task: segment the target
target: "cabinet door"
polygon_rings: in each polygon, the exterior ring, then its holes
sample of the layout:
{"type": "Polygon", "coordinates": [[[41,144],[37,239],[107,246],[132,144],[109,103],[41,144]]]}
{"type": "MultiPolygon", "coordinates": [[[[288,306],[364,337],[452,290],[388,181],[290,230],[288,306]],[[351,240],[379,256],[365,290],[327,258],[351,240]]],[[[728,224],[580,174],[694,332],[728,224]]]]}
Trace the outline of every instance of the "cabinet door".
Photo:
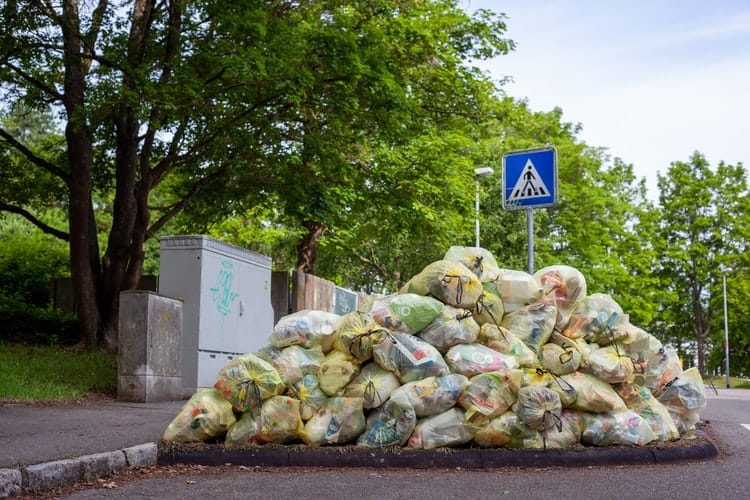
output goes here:
{"type": "Polygon", "coordinates": [[[201,283],[199,349],[224,352],[238,352],[238,334],[240,321],[241,303],[240,285],[241,263],[235,260],[214,253],[204,252],[203,257],[201,283]]]}

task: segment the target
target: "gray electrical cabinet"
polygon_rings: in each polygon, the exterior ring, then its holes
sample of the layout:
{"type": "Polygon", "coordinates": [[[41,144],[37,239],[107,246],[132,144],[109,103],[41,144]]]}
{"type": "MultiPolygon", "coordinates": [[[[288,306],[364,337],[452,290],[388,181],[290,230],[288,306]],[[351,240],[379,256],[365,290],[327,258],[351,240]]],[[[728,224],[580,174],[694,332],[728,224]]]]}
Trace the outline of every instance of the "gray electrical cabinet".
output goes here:
{"type": "Polygon", "coordinates": [[[168,236],[160,238],[159,294],[180,299],[183,303],[183,330],[181,342],[181,356],[182,380],[186,395],[192,394],[199,388],[212,387],[220,370],[230,361],[240,354],[255,351],[267,345],[273,326],[274,313],[271,301],[271,278],[272,262],[269,257],[201,235],[193,236],[168,236]]]}

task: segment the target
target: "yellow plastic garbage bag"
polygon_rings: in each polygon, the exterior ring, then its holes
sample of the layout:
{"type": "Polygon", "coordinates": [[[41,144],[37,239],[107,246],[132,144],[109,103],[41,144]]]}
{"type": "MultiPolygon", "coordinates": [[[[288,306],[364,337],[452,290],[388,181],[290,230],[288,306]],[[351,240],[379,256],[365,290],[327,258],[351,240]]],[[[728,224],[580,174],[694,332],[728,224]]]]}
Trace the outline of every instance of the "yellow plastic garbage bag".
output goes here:
{"type": "Polygon", "coordinates": [[[320,368],[325,356],[320,346],[316,345],[306,348],[296,345],[292,345],[282,349],[279,349],[269,345],[256,351],[255,354],[262,359],[270,363],[276,370],[287,385],[291,385],[296,383],[308,374],[316,374],[320,368]]]}
{"type": "Polygon", "coordinates": [[[324,405],[306,422],[302,438],[307,445],[321,445],[344,444],[354,440],[366,430],[366,421],[363,408],[364,400],[360,398],[333,397],[328,399],[324,405]]]}
{"type": "Polygon", "coordinates": [[[163,440],[181,443],[198,443],[224,436],[229,428],[237,422],[230,403],[215,389],[202,389],[193,394],[166,428],[163,435],[163,440]]]}
{"type": "Polygon", "coordinates": [[[659,397],[663,389],[677,377],[682,373],[682,365],[676,350],[668,346],[662,346],[658,351],[652,352],[647,361],[645,374],[644,375],[645,386],[649,388],[654,396],[659,397]]]}
{"type": "Polygon", "coordinates": [[[302,437],[304,429],[300,413],[300,401],[289,396],[273,396],[264,402],[260,412],[259,431],[255,437],[255,441],[259,444],[272,443],[285,443],[295,441],[302,437]]]}
{"type": "Polygon", "coordinates": [[[562,410],[561,402],[558,394],[550,389],[540,386],[535,386],[531,385],[520,388],[516,402],[513,407],[513,410],[518,416],[528,427],[542,432],[558,424],[562,410]]]}
{"type": "Polygon", "coordinates": [[[500,297],[485,289],[480,296],[472,310],[474,318],[478,325],[490,324],[499,326],[505,313],[504,305],[500,297]]]}
{"type": "Polygon", "coordinates": [[[444,358],[453,373],[459,373],[470,378],[481,373],[504,371],[518,367],[518,361],[512,356],[506,355],[480,344],[460,344],[451,348],[446,354],[444,358]]]}
{"type": "Polygon", "coordinates": [[[615,412],[627,409],[625,403],[615,391],[611,385],[600,379],[592,375],[587,374],[579,371],[573,373],[564,375],[560,378],[569,384],[576,390],[576,399],[570,408],[584,412],[599,413],[615,412]]]}
{"type": "Polygon", "coordinates": [[[448,260],[439,260],[428,265],[419,273],[413,277],[402,287],[401,292],[434,297],[446,304],[465,309],[471,309],[479,298],[483,290],[482,284],[473,272],[461,263],[448,260]]]}
{"type": "Polygon", "coordinates": [[[517,360],[519,366],[528,368],[535,367],[538,363],[537,355],[528,345],[506,328],[492,324],[483,324],[480,328],[480,332],[477,339],[477,343],[484,345],[498,352],[512,356],[517,360]]]}
{"type": "Polygon", "coordinates": [[[375,322],[369,314],[360,313],[355,311],[344,316],[344,319],[334,342],[334,348],[350,354],[361,363],[369,361],[372,357],[372,344],[388,331],[385,327],[381,326],[375,322]]]}
{"type": "Polygon", "coordinates": [[[656,440],[663,441],[670,441],[679,439],[680,435],[678,430],[669,412],[665,406],[653,396],[648,388],[632,384],[620,384],[616,389],[628,408],[636,413],[646,420],[654,433],[656,440]]]}
{"type": "Polygon", "coordinates": [[[523,307],[505,315],[501,325],[512,332],[516,336],[526,343],[533,351],[538,352],[542,345],[548,341],[555,327],[557,312],[555,306],[547,303],[541,303],[523,307]]]}
{"type": "Polygon", "coordinates": [[[477,424],[483,424],[507,411],[517,401],[522,375],[521,370],[514,369],[502,372],[494,372],[478,374],[470,379],[468,384],[464,387],[458,400],[458,404],[465,410],[465,419],[468,423],[477,424]]]}
{"type": "Polygon", "coordinates": [[[705,386],[699,371],[696,367],[691,367],[683,372],[667,385],[658,396],[658,400],[667,408],[682,437],[695,438],[695,426],[699,420],[699,411],[706,407],[707,402],[705,386]]]}
{"type": "Polygon", "coordinates": [[[572,346],[566,349],[561,346],[554,343],[548,342],[542,346],[540,353],[541,364],[543,368],[559,376],[576,371],[581,365],[582,357],[580,352],[572,346]]]}
{"type": "Polygon", "coordinates": [[[567,337],[575,339],[582,338],[591,343],[598,343],[613,342],[618,339],[613,337],[613,328],[620,322],[625,320],[625,316],[621,307],[609,294],[595,293],[585,297],[576,304],[570,315],[567,325],[562,325],[563,334],[567,337]]]}
{"type": "Polygon", "coordinates": [[[332,350],[325,358],[322,363],[318,376],[319,385],[323,392],[329,396],[334,396],[341,395],[343,390],[359,373],[361,369],[361,365],[354,357],[347,353],[336,350],[332,350]]]}
{"type": "Polygon", "coordinates": [[[416,425],[417,419],[414,409],[407,401],[401,398],[392,398],[369,415],[366,420],[366,430],[357,438],[357,445],[372,448],[378,448],[394,446],[404,446],[413,432],[416,425]]]}
{"type": "Polygon", "coordinates": [[[363,366],[359,374],[343,389],[343,397],[360,397],[364,399],[364,409],[370,409],[379,407],[389,399],[393,391],[401,386],[401,383],[396,375],[392,372],[381,367],[372,361],[363,366]]]}
{"type": "Polygon", "coordinates": [[[423,449],[432,449],[442,447],[453,447],[462,445],[472,440],[479,427],[466,423],[464,417],[464,410],[454,407],[442,413],[419,420],[407,444],[408,448],[423,449]]]}
{"type": "Polygon", "coordinates": [[[289,394],[300,401],[300,412],[301,418],[305,421],[309,420],[312,416],[326,401],[328,397],[319,386],[318,376],[311,374],[307,374],[300,381],[288,388],[289,394]]]}
{"type": "Polygon", "coordinates": [[[444,256],[442,260],[456,261],[461,263],[473,272],[481,282],[491,281],[497,278],[500,273],[500,269],[495,258],[489,250],[479,247],[451,246],[444,256]]]}
{"type": "Polygon", "coordinates": [[[220,370],[214,388],[218,390],[224,398],[228,400],[237,412],[246,412],[260,407],[263,401],[275,395],[283,394],[285,388],[285,384],[281,377],[271,364],[252,353],[246,353],[232,360],[220,370]]]}
{"type": "Polygon", "coordinates": [[[554,304],[557,310],[557,317],[556,326],[560,329],[564,328],[568,323],[571,313],[577,304],[587,296],[587,288],[586,281],[582,273],[573,267],[564,265],[552,265],[539,270],[534,275],[543,287],[545,295],[554,297],[554,304]]]}
{"type": "Polygon", "coordinates": [[[476,431],[474,441],[479,447],[490,448],[504,447],[514,449],[542,449],[544,446],[544,440],[540,432],[527,426],[511,409],[498,417],[494,418],[485,426],[476,431]]]}
{"type": "Polygon", "coordinates": [[[483,283],[484,289],[498,296],[502,300],[505,313],[507,314],[526,306],[542,302],[544,295],[544,289],[536,278],[532,275],[523,271],[507,269],[502,269],[500,275],[494,280],[483,283]]]}
{"type": "Polygon", "coordinates": [[[445,305],[441,314],[419,332],[418,336],[430,344],[437,348],[439,352],[444,353],[453,346],[459,344],[469,344],[475,342],[480,328],[469,310],[457,308],[447,305],[445,305]]]}
{"type": "Polygon", "coordinates": [[[313,345],[320,345],[324,353],[328,353],[332,349],[334,340],[342,320],[341,316],[331,312],[316,310],[300,310],[283,317],[277,322],[269,339],[269,343],[279,349],[292,345],[299,345],[305,347],[309,347],[313,345]]]}
{"type": "Polygon", "coordinates": [[[621,383],[628,383],[633,381],[635,370],[635,364],[631,358],[625,354],[624,348],[617,343],[595,349],[584,359],[579,371],[590,374],[599,378],[610,384],[621,383]]]}
{"type": "Polygon", "coordinates": [[[387,370],[393,371],[402,383],[418,380],[431,376],[439,376],[449,373],[448,366],[438,350],[434,347],[418,337],[398,332],[394,332],[382,337],[380,341],[373,346],[373,358],[376,363],[387,370]]]}
{"type": "Polygon", "coordinates": [[[655,436],[649,424],[636,413],[626,408],[614,412],[593,414],[585,412],[581,413],[582,426],[581,442],[588,445],[601,446],[623,445],[644,446],[654,440],[655,436]]]}
{"type": "Polygon", "coordinates": [[[452,373],[438,377],[429,377],[404,384],[392,392],[391,397],[408,401],[415,411],[416,417],[426,417],[441,413],[455,406],[463,389],[468,383],[468,378],[463,375],[452,373]]]}

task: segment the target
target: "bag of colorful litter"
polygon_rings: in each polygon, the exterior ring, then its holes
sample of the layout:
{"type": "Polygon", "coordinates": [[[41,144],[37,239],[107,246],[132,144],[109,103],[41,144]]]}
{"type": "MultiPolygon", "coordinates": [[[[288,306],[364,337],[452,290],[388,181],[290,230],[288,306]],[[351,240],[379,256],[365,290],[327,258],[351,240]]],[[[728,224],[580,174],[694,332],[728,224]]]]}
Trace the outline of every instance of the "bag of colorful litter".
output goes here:
{"type": "Polygon", "coordinates": [[[334,348],[340,351],[345,352],[350,354],[361,363],[369,361],[372,357],[372,344],[377,341],[379,337],[385,334],[388,330],[374,321],[370,315],[357,312],[352,312],[344,316],[344,319],[334,342],[334,348]]]}
{"type": "Polygon", "coordinates": [[[434,347],[418,337],[397,332],[393,332],[382,337],[379,342],[373,345],[373,357],[375,362],[383,368],[396,374],[401,383],[413,382],[431,376],[439,376],[449,373],[448,366],[438,350],[434,347]]]}
{"type": "Polygon", "coordinates": [[[255,354],[262,359],[270,363],[276,370],[286,384],[291,385],[296,383],[308,374],[317,374],[325,357],[320,346],[316,345],[306,348],[296,345],[292,345],[283,349],[279,349],[272,346],[267,346],[256,351],[255,354]]]}
{"type": "Polygon", "coordinates": [[[360,398],[333,397],[328,399],[324,405],[306,422],[302,436],[306,444],[311,445],[344,444],[354,440],[365,431],[366,423],[363,407],[364,400],[360,398]]]}
{"type": "Polygon", "coordinates": [[[655,436],[647,421],[631,410],[626,409],[608,413],[589,413],[585,412],[581,414],[582,429],[581,442],[588,445],[601,446],[623,445],[644,446],[654,440],[655,436]]]}
{"type": "Polygon", "coordinates": [[[567,325],[563,325],[563,334],[567,337],[575,339],[582,338],[591,343],[603,343],[602,338],[607,339],[607,344],[618,339],[612,337],[611,329],[620,322],[625,320],[625,316],[621,306],[608,295],[600,293],[594,293],[583,298],[571,312],[567,325]]]}
{"type": "Polygon", "coordinates": [[[540,432],[527,426],[513,411],[507,411],[498,417],[494,418],[485,426],[476,431],[474,441],[478,446],[487,448],[504,447],[515,449],[542,449],[544,446],[544,440],[540,432]]]}
{"type": "Polygon", "coordinates": [[[571,405],[571,409],[594,413],[600,413],[615,412],[627,409],[623,401],[610,384],[592,375],[591,375],[579,371],[569,374],[564,375],[560,378],[575,389],[576,395],[575,402],[571,405]]]}
{"type": "Polygon", "coordinates": [[[557,317],[556,326],[561,329],[567,325],[572,311],[578,303],[586,297],[587,290],[586,281],[582,273],[573,267],[562,265],[552,265],[544,268],[536,272],[534,276],[539,281],[543,288],[545,295],[554,297],[554,304],[557,309],[557,317]]]}
{"type": "Polygon", "coordinates": [[[255,439],[260,430],[260,415],[256,412],[249,412],[242,414],[238,420],[230,427],[226,433],[224,443],[226,447],[237,446],[242,446],[255,443],[255,439]]]}
{"type": "Polygon", "coordinates": [[[621,384],[616,390],[626,404],[627,408],[641,416],[645,420],[647,421],[655,435],[655,439],[661,441],[669,441],[679,439],[680,435],[678,430],[669,412],[665,406],[653,396],[649,389],[638,385],[628,384],[621,384]]]}
{"type": "Polygon", "coordinates": [[[282,349],[291,345],[299,345],[305,347],[320,345],[324,353],[328,353],[332,349],[335,336],[343,317],[334,313],[317,310],[302,310],[282,317],[275,325],[269,340],[270,344],[277,348],[282,349]]]}
{"type": "Polygon", "coordinates": [[[182,407],[178,414],[170,423],[164,431],[163,437],[165,441],[184,443],[199,443],[224,436],[227,431],[236,421],[231,404],[214,389],[202,389],[193,394],[190,398],[182,407]]]}
{"type": "Polygon", "coordinates": [[[521,381],[521,386],[538,386],[545,387],[552,390],[558,394],[563,408],[571,407],[575,403],[577,396],[576,389],[560,376],[556,375],[548,370],[538,367],[539,368],[525,370],[521,381]]]}
{"type": "Polygon", "coordinates": [[[558,376],[573,372],[580,368],[582,357],[579,351],[571,347],[566,349],[554,343],[548,342],[542,346],[539,356],[543,368],[558,376]]]}
{"type": "Polygon", "coordinates": [[[283,393],[285,389],[285,384],[278,372],[271,364],[252,353],[246,353],[232,360],[220,370],[214,388],[218,390],[222,396],[230,402],[235,410],[239,412],[247,412],[255,408],[259,408],[264,400],[283,393]]]}
{"type": "Polygon", "coordinates": [[[554,305],[544,303],[540,303],[523,307],[505,315],[501,324],[505,328],[509,330],[515,335],[526,343],[533,351],[538,352],[542,345],[547,343],[554,329],[557,316],[557,312],[554,305]]]}
{"type": "Polygon", "coordinates": [[[458,404],[465,410],[465,418],[467,423],[478,424],[483,424],[507,411],[516,401],[522,377],[522,371],[514,369],[503,372],[494,372],[478,374],[470,379],[468,384],[464,387],[458,400],[458,404]]]}
{"type": "Polygon", "coordinates": [[[699,371],[695,366],[684,371],[671,382],[664,387],[657,399],[666,407],[673,419],[681,436],[689,438],[695,438],[695,426],[699,419],[699,411],[706,407],[707,402],[705,386],[699,371]]]}
{"type": "Polygon", "coordinates": [[[404,293],[387,296],[378,300],[373,304],[370,314],[375,322],[381,326],[391,331],[413,334],[417,333],[433,321],[443,310],[444,304],[435,298],[411,293],[404,293]]]}
{"type": "Polygon", "coordinates": [[[467,344],[475,342],[480,328],[472,316],[471,312],[465,309],[460,309],[449,305],[445,305],[442,313],[423,329],[419,332],[418,336],[430,344],[437,348],[439,352],[444,353],[453,346],[459,344],[467,344]]]}
{"type": "Polygon", "coordinates": [[[459,373],[468,377],[472,377],[481,373],[503,371],[518,367],[518,362],[514,357],[503,354],[480,344],[461,344],[453,347],[447,352],[444,358],[450,368],[450,372],[459,373]]]}
{"type": "Polygon", "coordinates": [[[303,420],[309,420],[316,411],[324,404],[328,397],[319,386],[317,375],[307,374],[299,381],[288,388],[289,394],[300,401],[300,415],[303,420]]]}
{"type": "Polygon", "coordinates": [[[481,282],[495,280],[500,273],[500,269],[494,257],[490,251],[480,247],[474,247],[452,246],[448,250],[443,258],[445,260],[460,262],[474,273],[481,282]]]}
{"type": "Polygon", "coordinates": [[[448,260],[439,260],[427,265],[422,271],[410,279],[401,289],[401,293],[414,293],[418,295],[432,296],[446,304],[465,309],[471,309],[479,298],[483,290],[482,284],[473,272],[461,263],[448,260]]]}
{"type": "Polygon", "coordinates": [[[674,348],[667,346],[662,346],[658,351],[652,352],[647,361],[646,370],[644,375],[645,385],[651,390],[652,394],[658,398],[665,386],[671,382],[682,373],[682,366],[677,352],[674,348]]]}
{"type": "Polygon", "coordinates": [[[297,440],[302,436],[304,428],[300,414],[300,401],[286,396],[274,396],[264,402],[260,412],[259,426],[258,431],[253,440],[258,444],[273,443],[285,443],[297,440]]]}
{"type": "Polygon", "coordinates": [[[365,365],[357,376],[343,389],[343,397],[360,397],[364,399],[364,408],[367,409],[377,408],[387,401],[393,391],[401,386],[401,383],[394,373],[383,368],[373,362],[365,365]]]}
{"type": "Polygon", "coordinates": [[[547,427],[542,434],[544,449],[564,449],[573,447],[580,442],[582,433],[582,422],[580,413],[569,409],[563,409],[560,415],[559,421],[552,422],[553,425],[547,427]]]}
{"type": "Polygon", "coordinates": [[[440,447],[453,447],[462,445],[472,440],[478,428],[465,422],[463,409],[454,407],[442,413],[419,420],[407,444],[408,448],[425,449],[432,449],[440,447]]]}
{"type": "Polygon", "coordinates": [[[561,401],[558,394],[550,389],[540,386],[526,386],[519,389],[517,400],[513,407],[514,412],[530,428],[543,432],[547,429],[555,425],[559,422],[562,409],[561,401]]]}
{"type": "Polygon", "coordinates": [[[624,349],[617,344],[612,344],[592,351],[581,365],[580,371],[590,374],[599,378],[610,384],[621,383],[627,383],[633,381],[635,366],[631,358],[624,354],[624,349]]]}
{"type": "Polygon", "coordinates": [[[512,270],[508,269],[502,269],[498,278],[484,283],[484,288],[499,297],[503,302],[505,314],[510,313],[528,305],[536,304],[541,302],[543,298],[543,288],[537,279],[533,276],[523,271],[512,270]]]}
{"type": "Polygon", "coordinates": [[[529,346],[509,330],[503,327],[499,327],[493,324],[483,324],[480,328],[480,332],[477,338],[477,343],[484,345],[498,352],[512,356],[517,360],[519,366],[531,368],[537,365],[537,355],[529,346]]]}
{"type": "Polygon", "coordinates": [[[322,363],[318,376],[318,382],[321,389],[329,396],[340,395],[341,391],[359,374],[361,367],[360,363],[350,354],[336,350],[332,350],[325,358],[322,363]]]}
{"type": "Polygon", "coordinates": [[[406,400],[414,409],[417,417],[423,417],[435,415],[443,412],[456,405],[458,399],[463,389],[468,383],[468,378],[463,375],[453,373],[437,377],[429,377],[404,384],[392,392],[391,397],[406,400]]]}
{"type": "Polygon", "coordinates": [[[372,448],[396,446],[401,446],[405,445],[415,428],[417,419],[414,409],[407,401],[401,398],[392,398],[369,415],[366,420],[366,430],[357,438],[357,445],[372,448]]]}

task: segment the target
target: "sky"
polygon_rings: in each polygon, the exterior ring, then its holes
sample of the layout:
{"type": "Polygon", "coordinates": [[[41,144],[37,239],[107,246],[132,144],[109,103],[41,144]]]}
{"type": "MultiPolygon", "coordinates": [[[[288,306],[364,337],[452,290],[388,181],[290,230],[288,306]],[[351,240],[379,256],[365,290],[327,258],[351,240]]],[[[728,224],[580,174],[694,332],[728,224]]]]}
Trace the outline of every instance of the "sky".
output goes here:
{"type": "Polygon", "coordinates": [[[728,164],[750,166],[750,0],[606,0],[461,0],[467,11],[482,8],[507,14],[507,37],[516,41],[516,49],[508,55],[479,63],[495,80],[510,76],[512,82],[502,86],[508,96],[526,99],[533,111],[548,111],[558,106],[563,112],[563,121],[581,124],[582,130],[578,137],[589,146],[606,148],[609,154],[633,165],[634,173],[646,179],[650,197],[658,200],[657,171],[664,176],[672,161],[688,161],[695,151],[702,153],[713,168],[722,161],[728,164]]]}

